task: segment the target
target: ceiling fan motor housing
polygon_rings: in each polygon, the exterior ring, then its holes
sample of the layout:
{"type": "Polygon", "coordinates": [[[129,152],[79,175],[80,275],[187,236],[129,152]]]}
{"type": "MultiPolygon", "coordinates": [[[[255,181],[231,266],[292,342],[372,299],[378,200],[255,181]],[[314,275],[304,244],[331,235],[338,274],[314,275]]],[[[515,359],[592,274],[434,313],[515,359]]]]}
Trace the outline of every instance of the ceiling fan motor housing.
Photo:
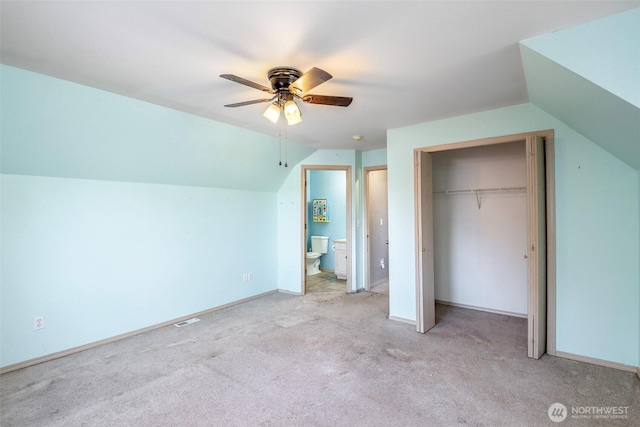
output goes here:
{"type": "Polygon", "coordinates": [[[301,71],[295,68],[289,67],[276,67],[268,70],[268,79],[270,80],[272,88],[277,91],[289,91],[289,86],[303,75],[301,71]]]}

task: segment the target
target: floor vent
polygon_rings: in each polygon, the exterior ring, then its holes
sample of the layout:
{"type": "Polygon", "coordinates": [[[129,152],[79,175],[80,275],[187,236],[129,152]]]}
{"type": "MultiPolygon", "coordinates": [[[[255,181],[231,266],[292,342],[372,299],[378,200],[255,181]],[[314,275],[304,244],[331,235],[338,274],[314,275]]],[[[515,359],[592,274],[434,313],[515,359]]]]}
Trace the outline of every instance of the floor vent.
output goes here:
{"type": "Polygon", "coordinates": [[[193,318],[174,324],[174,326],[179,327],[183,327],[191,324],[197,322],[201,321],[200,320],[199,318],[193,318]]]}

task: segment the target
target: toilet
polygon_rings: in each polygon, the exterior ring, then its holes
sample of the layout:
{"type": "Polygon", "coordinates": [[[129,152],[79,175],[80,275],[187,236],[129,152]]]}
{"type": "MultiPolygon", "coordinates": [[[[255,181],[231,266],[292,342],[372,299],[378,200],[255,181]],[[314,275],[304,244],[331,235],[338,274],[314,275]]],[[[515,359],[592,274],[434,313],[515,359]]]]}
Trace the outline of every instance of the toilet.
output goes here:
{"type": "Polygon", "coordinates": [[[320,258],[322,255],[327,253],[329,236],[310,236],[311,244],[311,251],[307,252],[306,259],[306,267],[307,275],[314,275],[320,273],[320,258]]]}

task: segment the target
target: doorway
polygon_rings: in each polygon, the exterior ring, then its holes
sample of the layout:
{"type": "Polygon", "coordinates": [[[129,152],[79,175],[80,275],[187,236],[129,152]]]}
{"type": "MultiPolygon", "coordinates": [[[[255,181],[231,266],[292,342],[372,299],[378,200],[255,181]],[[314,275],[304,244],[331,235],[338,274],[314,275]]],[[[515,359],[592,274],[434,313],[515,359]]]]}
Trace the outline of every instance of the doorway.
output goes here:
{"type": "Polygon", "coordinates": [[[528,356],[537,359],[545,352],[555,355],[555,199],[553,130],[526,134],[522,134],[429,147],[415,150],[416,226],[418,231],[416,241],[416,276],[417,328],[418,332],[424,333],[435,325],[435,279],[434,254],[432,153],[441,151],[484,146],[522,141],[526,144],[526,200],[527,244],[523,256],[527,264],[527,308],[528,330],[528,356]]]}
{"type": "Polygon", "coordinates": [[[303,165],[301,169],[302,179],[302,257],[303,268],[302,293],[313,292],[348,292],[351,288],[351,247],[351,166],[333,166],[303,165]],[[313,242],[317,245],[314,251],[313,242]],[[314,255],[308,254],[315,251],[314,255]]]}
{"type": "Polygon", "coordinates": [[[366,240],[365,257],[365,281],[364,286],[365,290],[369,290],[373,287],[388,282],[389,274],[389,260],[388,213],[387,170],[386,165],[376,167],[364,167],[364,227],[366,240]]]}

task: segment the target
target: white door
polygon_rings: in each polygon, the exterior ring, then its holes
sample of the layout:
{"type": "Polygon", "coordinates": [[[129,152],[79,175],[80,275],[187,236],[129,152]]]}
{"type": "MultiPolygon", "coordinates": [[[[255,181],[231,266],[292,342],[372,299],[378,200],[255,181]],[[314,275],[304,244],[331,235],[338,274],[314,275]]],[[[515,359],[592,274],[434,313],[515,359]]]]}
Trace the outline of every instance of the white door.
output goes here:
{"type": "Polygon", "coordinates": [[[537,359],[545,352],[546,342],[546,215],[544,138],[536,136],[528,136],[526,141],[527,147],[527,203],[528,245],[526,254],[528,270],[528,356],[537,359]]]}
{"type": "Polygon", "coordinates": [[[426,152],[416,152],[416,166],[418,173],[418,207],[418,254],[419,258],[417,271],[419,284],[417,288],[417,331],[423,333],[435,326],[434,250],[433,241],[433,199],[432,176],[432,161],[431,154],[426,152]]]}
{"type": "Polygon", "coordinates": [[[387,169],[377,169],[367,171],[367,208],[367,226],[368,248],[369,252],[368,257],[369,269],[368,273],[369,287],[388,279],[389,275],[388,250],[388,225],[387,169]]]}

